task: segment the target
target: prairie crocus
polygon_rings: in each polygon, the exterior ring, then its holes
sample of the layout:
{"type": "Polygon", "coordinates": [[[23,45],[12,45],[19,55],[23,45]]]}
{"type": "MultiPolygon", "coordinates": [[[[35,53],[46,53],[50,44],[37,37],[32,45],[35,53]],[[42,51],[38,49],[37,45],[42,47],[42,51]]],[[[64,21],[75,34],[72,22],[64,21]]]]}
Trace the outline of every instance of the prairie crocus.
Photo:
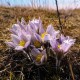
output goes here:
{"type": "Polygon", "coordinates": [[[40,35],[36,33],[35,32],[32,38],[32,44],[35,46],[33,47],[40,48],[42,44],[42,41],[40,35]]]}
{"type": "Polygon", "coordinates": [[[33,59],[33,60],[36,65],[40,65],[44,63],[44,61],[45,63],[47,59],[46,50],[40,51],[36,48],[34,48],[34,50],[33,48],[31,52],[33,59]]]}
{"type": "Polygon", "coordinates": [[[37,48],[40,48],[44,43],[44,41],[47,41],[52,39],[53,38],[49,35],[51,34],[46,34],[43,41],[42,37],[38,34],[36,33],[34,33],[32,40],[33,45],[37,48]]]}
{"type": "Polygon", "coordinates": [[[26,24],[25,20],[22,18],[20,23],[19,19],[17,22],[17,24],[12,25],[12,29],[11,27],[10,32],[12,32],[12,34],[14,34],[18,36],[21,36],[21,33],[24,32],[27,34],[33,35],[33,31],[30,26],[26,24]]]}
{"type": "Polygon", "coordinates": [[[21,35],[21,28],[18,24],[14,24],[13,26],[12,24],[12,28],[10,30],[11,33],[16,35],[19,36],[21,35]]]}
{"type": "Polygon", "coordinates": [[[32,21],[29,21],[29,24],[33,31],[40,34],[41,32],[45,32],[44,31],[42,24],[42,21],[39,19],[41,18],[37,19],[33,19],[32,21]]]}
{"type": "Polygon", "coordinates": [[[16,36],[18,35],[11,34],[12,41],[10,42],[6,42],[6,44],[10,47],[14,48],[16,50],[23,50],[23,49],[28,47],[30,43],[31,39],[31,35],[27,35],[23,33],[22,32],[21,36],[16,36]]]}
{"type": "Polygon", "coordinates": [[[64,52],[64,53],[68,51],[70,47],[74,44],[75,40],[76,39],[72,39],[68,36],[66,37],[65,38],[62,34],[58,40],[56,39],[51,40],[50,43],[53,49],[58,52],[64,52]]]}
{"type": "Polygon", "coordinates": [[[52,25],[49,25],[46,30],[47,31],[45,31],[41,34],[41,38],[44,43],[44,41],[48,41],[52,40],[52,36],[54,38],[56,38],[59,33],[59,31],[55,31],[52,25]]]}
{"type": "Polygon", "coordinates": [[[18,20],[17,19],[17,23],[20,27],[22,31],[23,30],[26,31],[27,29],[27,25],[24,19],[22,17],[21,22],[18,20]]]}
{"type": "Polygon", "coordinates": [[[75,39],[71,39],[69,36],[64,40],[63,39],[62,44],[58,44],[58,49],[64,51],[62,52],[67,52],[74,43],[75,41],[75,39]]]}
{"type": "Polygon", "coordinates": [[[60,32],[59,30],[56,31],[52,25],[49,25],[47,28],[46,32],[52,36],[54,37],[52,38],[56,38],[57,36],[60,32]]]}

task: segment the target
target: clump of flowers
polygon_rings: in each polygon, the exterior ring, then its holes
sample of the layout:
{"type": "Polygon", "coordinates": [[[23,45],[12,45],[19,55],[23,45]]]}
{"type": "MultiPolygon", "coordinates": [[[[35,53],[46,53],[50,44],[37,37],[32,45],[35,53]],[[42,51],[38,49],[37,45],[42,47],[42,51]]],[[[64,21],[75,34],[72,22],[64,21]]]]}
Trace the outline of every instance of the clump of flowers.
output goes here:
{"type": "MultiPolygon", "coordinates": [[[[17,71],[20,72],[21,76],[23,74],[25,76],[25,80],[27,79],[31,80],[54,80],[60,80],[60,76],[62,80],[62,75],[64,76],[63,80],[68,80],[70,73],[68,72],[70,72],[68,68],[67,58],[64,57],[68,54],[68,50],[69,52],[71,45],[72,47],[75,42],[75,39],[73,39],[69,36],[64,36],[59,30],[55,30],[51,23],[49,26],[48,24],[46,31],[44,28],[42,22],[40,18],[38,19],[34,19],[30,21],[29,21],[28,25],[24,19],[23,17],[20,22],[18,19],[17,22],[17,23],[12,26],[10,30],[11,34],[11,41],[6,41],[6,43],[10,48],[11,50],[9,51],[10,65],[11,70],[10,74],[11,76],[13,74],[11,72],[17,71]],[[22,68],[18,70],[18,68],[22,68]],[[17,68],[16,70],[14,69],[17,68]],[[66,75],[69,74],[68,76],[66,75]],[[65,75],[64,73],[65,71],[65,75]],[[46,76],[43,76],[44,75],[46,76]],[[52,78],[53,76],[53,79],[52,78]]],[[[10,77],[11,79],[12,77],[10,76],[10,77]]]]}
{"type": "Polygon", "coordinates": [[[60,58],[64,57],[67,53],[72,45],[74,44],[75,40],[68,36],[63,36],[65,35],[61,34],[59,30],[55,30],[53,26],[51,25],[53,24],[48,25],[46,31],[43,27],[43,26],[42,22],[40,18],[38,19],[34,19],[30,21],[29,21],[28,25],[26,22],[22,17],[21,22],[19,21],[17,21],[17,24],[13,24],[12,28],[10,29],[11,35],[11,40],[10,42],[6,42],[6,43],[8,46],[16,51],[21,51],[26,54],[26,56],[28,59],[29,60],[37,66],[43,65],[47,63],[48,59],[54,55],[54,54],[57,55],[56,57],[57,57],[56,63],[57,67],[59,63],[57,63],[58,61],[58,56],[59,56],[61,56],[60,58]]]}

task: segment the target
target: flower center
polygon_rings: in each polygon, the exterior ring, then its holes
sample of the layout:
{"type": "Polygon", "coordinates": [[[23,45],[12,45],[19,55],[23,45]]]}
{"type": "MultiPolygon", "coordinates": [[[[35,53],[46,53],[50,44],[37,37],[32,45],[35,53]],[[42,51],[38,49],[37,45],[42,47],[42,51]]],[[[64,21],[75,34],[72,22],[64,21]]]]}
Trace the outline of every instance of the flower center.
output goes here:
{"type": "Polygon", "coordinates": [[[59,43],[58,46],[59,50],[61,46],[59,43]]]}
{"type": "Polygon", "coordinates": [[[41,44],[37,39],[35,42],[34,40],[34,46],[38,48],[42,45],[41,44]]]}
{"type": "Polygon", "coordinates": [[[48,32],[45,32],[41,34],[41,38],[44,42],[44,38],[47,33],[48,32]]]}
{"type": "Polygon", "coordinates": [[[22,39],[19,43],[19,46],[24,46],[26,42],[23,40],[22,39]]]}
{"type": "Polygon", "coordinates": [[[41,62],[40,61],[43,55],[41,53],[37,55],[36,60],[37,62],[41,62]]]}

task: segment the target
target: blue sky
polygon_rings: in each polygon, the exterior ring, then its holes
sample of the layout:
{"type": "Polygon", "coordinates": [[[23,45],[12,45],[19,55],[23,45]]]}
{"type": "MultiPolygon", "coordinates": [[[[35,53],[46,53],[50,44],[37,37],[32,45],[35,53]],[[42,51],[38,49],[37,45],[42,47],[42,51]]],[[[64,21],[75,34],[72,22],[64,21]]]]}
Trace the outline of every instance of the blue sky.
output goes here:
{"type": "MultiPolygon", "coordinates": [[[[80,0],[58,0],[59,8],[63,8],[66,9],[71,8],[75,8],[76,6],[76,8],[80,7],[80,0]]],[[[33,0],[0,0],[0,5],[9,5],[7,4],[8,2],[12,5],[10,6],[31,6],[31,1],[33,0]]],[[[35,5],[44,6],[51,8],[54,8],[55,10],[55,0],[46,0],[46,3],[45,0],[40,0],[40,2],[39,4],[39,0],[35,0],[35,5]],[[45,2],[46,4],[47,5],[44,4],[45,2]]]]}

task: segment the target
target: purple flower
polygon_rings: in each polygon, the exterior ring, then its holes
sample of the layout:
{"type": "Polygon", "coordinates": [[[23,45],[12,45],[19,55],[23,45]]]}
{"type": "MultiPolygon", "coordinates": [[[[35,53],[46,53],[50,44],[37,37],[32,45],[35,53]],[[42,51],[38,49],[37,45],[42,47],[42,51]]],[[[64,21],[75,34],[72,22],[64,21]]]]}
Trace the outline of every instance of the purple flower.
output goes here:
{"type": "Polygon", "coordinates": [[[45,41],[49,41],[53,39],[51,38],[56,38],[59,33],[59,31],[55,31],[52,25],[49,25],[46,30],[47,31],[45,31],[41,34],[41,38],[43,42],[45,41]]]}
{"type": "Polygon", "coordinates": [[[18,20],[17,19],[17,23],[20,27],[22,31],[23,30],[26,31],[27,29],[27,25],[24,19],[22,17],[21,22],[18,20]]]}
{"type": "Polygon", "coordinates": [[[41,51],[41,53],[37,48],[33,48],[35,49],[32,49],[31,53],[33,57],[33,60],[36,65],[40,65],[44,63],[47,59],[46,50],[41,51]]]}
{"type": "Polygon", "coordinates": [[[42,22],[39,17],[39,19],[33,19],[31,22],[30,20],[28,25],[24,19],[24,18],[21,19],[21,23],[18,19],[17,22],[17,24],[14,24],[11,29],[10,31],[12,32],[11,36],[12,40],[11,42],[6,42],[6,44],[10,47],[15,48],[17,50],[21,50],[28,47],[31,42],[32,47],[33,45],[35,49],[36,48],[40,48],[45,41],[49,41],[51,46],[54,50],[60,52],[58,51],[62,52],[60,51],[64,52],[67,52],[72,45],[74,44],[75,40],[70,38],[71,37],[67,36],[65,38],[65,36],[61,34],[60,36],[59,31],[60,33],[59,29],[57,32],[52,25],[49,25],[45,31],[42,24],[42,22]]]}
{"type": "Polygon", "coordinates": [[[11,34],[12,41],[10,42],[6,42],[6,44],[10,47],[15,48],[15,50],[23,50],[23,49],[28,47],[30,43],[31,39],[31,35],[26,35],[23,31],[21,35],[22,36],[16,36],[18,35],[11,34]]]}
{"type": "Polygon", "coordinates": [[[42,39],[42,42],[46,41],[50,41],[52,38],[53,36],[54,38],[58,35],[59,31],[55,31],[52,25],[49,25],[46,30],[46,31],[43,29],[42,22],[39,17],[39,19],[33,19],[31,22],[30,20],[28,26],[23,18],[22,17],[21,22],[19,21],[18,20],[16,25],[15,23],[12,27],[11,32],[16,35],[19,36],[21,36],[22,32],[22,31],[26,33],[26,34],[30,34],[33,40],[33,36],[35,39],[35,37],[39,37],[38,41],[40,42],[42,39]],[[35,32],[35,36],[34,34],[35,32]],[[40,40],[39,41],[39,39],[40,39],[40,40]]]}
{"type": "MultiPolygon", "coordinates": [[[[33,35],[34,34],[32,37],[32,41],[33,39],[35,43],[36,41],[36,44],[39,44],[39,42],[42,43],[40,42],[44,43],[45,41],[49,41],[53,39],[51,38],[56,38],[59,33],[59,31],[55,31],[52,25],[49,25],[46,30],[46,32],[43,28],[40,32],[42,33],[38,34],[40,33],[35,33],[34,31],[33,35]]],[[[42,27],[41,26],[41,28],[42,28],[42,27]]]]}
{"type": "Polygon", "coordinates": [[[13,35],[14,34],[18,36],[22,35],[21,34],[21,27],[17,24],[12,25],[12,28],[10,29],[10,33],[11,31],[13,35]]]}
{"type": "Polygon", "coordinates": [[[50,42],[51,45],[53,49],[54,50],[58,52],[64,52],[64,53],[68,51],[70,47],[74,44],[75,40],[76,39],[72,39],[68,36],[66,37],[65,38],[62,34],[58,40],[53,38],[50,42]]]}
{"type": "Polygon", "coordinates": [[[51,40],[53,38],[49,35],[51,34],[46,34],[43,39],[43,36],[38,35],[40,34],[34,33],[34,35],[32,37],[32,41],[33,45],[37,48],[40,48],[44,42],[45,41],[51,40]]]}
{"type": "Polygon", "coordinates": [[[33,31],[36,33],[36,32],[40,34],[44,31],[42,24],[42,21],[39,19],[41,18],[37,19],[33,19],[32,21],[29,21],[29,24],[33,31]]]}
{"type": "Polygon", "coordinates": [[[41,47],[42,43],[42,41],[40,35],[36,33],[32,33],[34,34],[32,37],[32,43],[34,47],[39,48],[41,47]]]}
{"type": "Polygon", "coordinates": [[[74,43],[75,41],[75,39],[71,39],[68,35],[67,39],[63,40],[61,45],[60,43],[58,46],[58,48],[64,52],[67,52],[74,43]]]}
{"type": "Polygon", "coordinates": [[[46,32],[52,36],[54,37],[52,38],[56,38],[57,36],[60,32],[59,30],[56,31],[52,25],[49,25],[47,28],[46,32]]]}

